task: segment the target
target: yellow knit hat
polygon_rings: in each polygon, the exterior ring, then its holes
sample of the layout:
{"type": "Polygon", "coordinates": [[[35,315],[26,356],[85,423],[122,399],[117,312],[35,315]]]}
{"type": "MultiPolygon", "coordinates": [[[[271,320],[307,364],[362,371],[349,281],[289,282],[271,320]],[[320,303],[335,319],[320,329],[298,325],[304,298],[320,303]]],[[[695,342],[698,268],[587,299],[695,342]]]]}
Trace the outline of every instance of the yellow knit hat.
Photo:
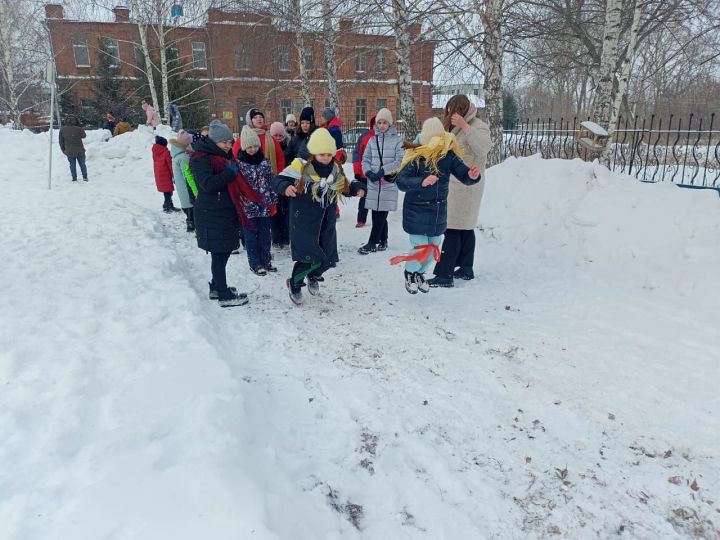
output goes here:
{"type": "Polygon", "coordinates": [[[307,147],[308,151],[313,155],[326,154],[330,154],[334,155],[337,151],[336,144],[334,139],[327,129],[323,128],[317,128],[311,135],[307,147]]]}

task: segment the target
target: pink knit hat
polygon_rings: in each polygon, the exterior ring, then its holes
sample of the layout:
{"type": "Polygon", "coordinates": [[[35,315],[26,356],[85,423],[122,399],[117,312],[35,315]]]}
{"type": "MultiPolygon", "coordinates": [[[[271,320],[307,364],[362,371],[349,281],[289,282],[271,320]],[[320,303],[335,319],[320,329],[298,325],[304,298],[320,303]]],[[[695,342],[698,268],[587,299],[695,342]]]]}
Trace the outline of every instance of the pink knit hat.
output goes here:
{"type": "Polygon", "coordinates": [[[188,132],[184,130],[180,130],[176,138],[177,142],[182,146],[187,146],[191,144],[192,142],[192,137],[188,132]]]}
{"type": "Polygon", "coordinates": [[[287,133],[284,126],[281,122],[273,122],[270,127],[270,134],[271,136],[278,135],[282,135],[286,137],[287,133]]]}

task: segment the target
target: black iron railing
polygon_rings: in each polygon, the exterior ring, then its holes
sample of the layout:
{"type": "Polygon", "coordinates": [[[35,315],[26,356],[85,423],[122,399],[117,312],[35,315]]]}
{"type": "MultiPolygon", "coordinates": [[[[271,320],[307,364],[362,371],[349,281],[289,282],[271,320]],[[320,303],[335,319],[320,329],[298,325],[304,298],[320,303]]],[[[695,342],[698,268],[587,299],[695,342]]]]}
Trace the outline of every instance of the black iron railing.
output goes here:
{"type": "MultiPolygon", "coordinates": [[[[686,122],[671,115],[667,120],[653,116],[646,120],[620,118],[614,138],[610,143],[610,168],[633,176],[645,182],[667,181],[685,185],[720,188],[720,130],[715,124],[715,113],[708,118],[696,119],[692,113],[686,122]]],[[[545,158],[551,158],[592,160],[599,157],[598,153],[577,142],[582,120],[576,117],[571,120],[528,120],[505,126],[504,134],[503,157],[540,154],[545,158]]]]}

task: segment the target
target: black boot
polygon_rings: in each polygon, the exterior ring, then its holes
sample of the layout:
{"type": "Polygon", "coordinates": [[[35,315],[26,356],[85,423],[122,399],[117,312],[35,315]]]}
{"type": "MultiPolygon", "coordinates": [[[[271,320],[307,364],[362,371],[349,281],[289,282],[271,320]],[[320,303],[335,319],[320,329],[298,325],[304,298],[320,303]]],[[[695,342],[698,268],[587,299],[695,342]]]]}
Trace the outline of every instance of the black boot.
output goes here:
{"type": "Polygon", "coordinates": [[[418,290],[418,286],[416,281],[414,272],[409,272],[406,270],[404,271],[405,281],[405,287],[408,293],[413,294],[417,294],[418,290]]]}
{"type": "MultiPolygon", "coordinates": [[[[209,300],[217,300],[219,296],[217,290],[212,282],[208,282],[209,290],[209,300]]],[[[238,295],[236,287],[228,287],[229,290],[238,295]]],[[[243,297],[247,297],[247,295],[243,293],[238,294],[243,297]]]]}
{"type": "Polygon", "coordinates": [[[430,287],[437,287],[450,288],[454,286],[453,277],[445,277],[437,276],[427,281],[430,287]]]}
{"type": "Polygon", "coordinates": [[[222,291],[218,291],[218,300],[221,307],[231,307],[244,305],[248,303],[249,301],[246,294],[234,292],[233,293],[234,289],[229,287],[222,291]]]}
{"type": "Polygon", "coordinates": [[[189,232],[193,232],[195,229],[193,214],[193,209],[191,208],[187,208],[189,209],[183,209],[183,210],[186,215],[186,231],[189,232]]]}

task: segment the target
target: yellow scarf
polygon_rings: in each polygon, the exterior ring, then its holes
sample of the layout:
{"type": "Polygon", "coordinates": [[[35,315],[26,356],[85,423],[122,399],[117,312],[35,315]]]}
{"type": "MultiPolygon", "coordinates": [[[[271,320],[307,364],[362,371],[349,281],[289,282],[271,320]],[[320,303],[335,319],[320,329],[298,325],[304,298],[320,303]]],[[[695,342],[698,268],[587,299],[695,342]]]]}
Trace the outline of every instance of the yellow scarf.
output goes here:
{"type": "Polygon", "coordinates": [[[409,163],[418,163],[421,158],[424,159],[426,164],[431,172],[435,174],[438,173],[438,162],[445,157],[449,151],[453,151],[458,157],[462,158],[462,150],[454,134],[445,132],[441,135],[432,137],[428,143],[415,148],[411,148],[406,151],[399,169],[401,169],[409,163]]]}

